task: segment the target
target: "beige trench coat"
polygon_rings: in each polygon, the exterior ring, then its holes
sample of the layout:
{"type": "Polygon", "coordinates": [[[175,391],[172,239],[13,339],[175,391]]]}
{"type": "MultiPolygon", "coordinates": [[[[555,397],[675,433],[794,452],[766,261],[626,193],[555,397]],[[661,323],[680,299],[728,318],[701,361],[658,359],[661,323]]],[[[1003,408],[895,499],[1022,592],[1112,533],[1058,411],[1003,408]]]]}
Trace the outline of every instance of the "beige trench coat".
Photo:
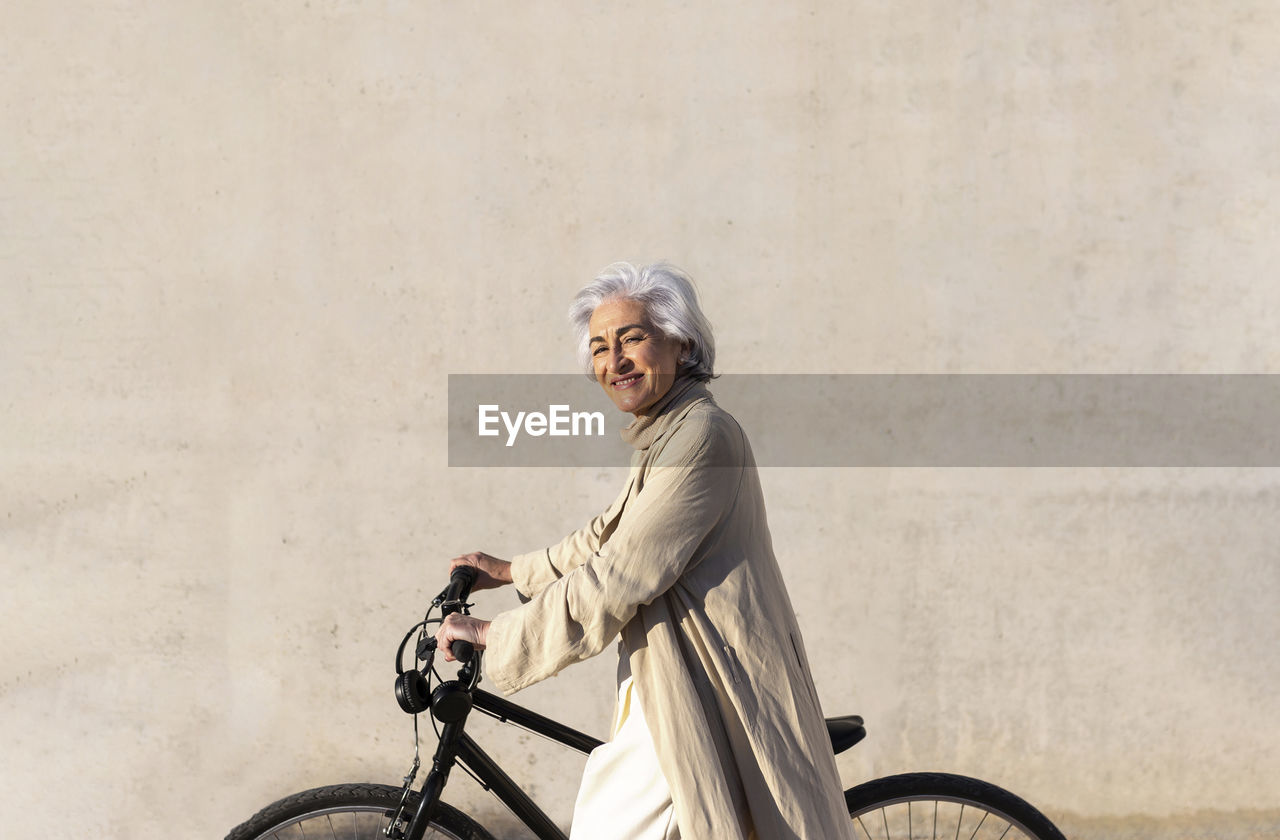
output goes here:
{"type": "Polygon", "coordinates": [[[621,634],[620,654],[628,658],[663,772],[669,782],[681,836],[687,840],[746,840],[753,827],[759,840],[853,838],[833,756],[797,623],[772,548],[758,476],[745,434],[731,416],[716,405],[703,384],[680,379],[665,396],[655,417],[638,418],[623,435],[636,447],[626,488],[606,511],[553,547],[513,558],[515,588],[530,601],[493,619],[487,636],[486,674],[505,693],[514,692],[599,653],[621,634]]]}

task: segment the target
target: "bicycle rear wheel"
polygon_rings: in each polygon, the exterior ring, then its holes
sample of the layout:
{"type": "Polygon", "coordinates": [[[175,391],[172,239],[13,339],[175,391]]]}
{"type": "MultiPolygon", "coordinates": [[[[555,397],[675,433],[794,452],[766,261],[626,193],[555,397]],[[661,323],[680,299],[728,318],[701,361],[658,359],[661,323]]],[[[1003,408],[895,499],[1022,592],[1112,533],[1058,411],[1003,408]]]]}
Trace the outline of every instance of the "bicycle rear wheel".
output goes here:
{"type": "Polygon", "coordinates": [[[870,781],[845,791],[846,802],[859,840],[982,840],[1066,840],[1056,826],[1035,808],[1014,794],[987,782],[962,776],[939,773],[910,773],[870,781]]]}
{"type": "MultiPolygon", "coordinates": [[[[302,840],[306,838],[325,838],[329,840],[387,840],[383,832],[400,801],[402,788],[375,784],[342,784],[312,789],[286,797],[264,808],[228,834],[226,840],[302,840]]],[[[492,836],[471,818],[449,805],[442,803],[423,840],[493,840],[492,836]]],[[[407,815],[411,818],[419,800],[415,793],[410,796],[407,815]]]]}

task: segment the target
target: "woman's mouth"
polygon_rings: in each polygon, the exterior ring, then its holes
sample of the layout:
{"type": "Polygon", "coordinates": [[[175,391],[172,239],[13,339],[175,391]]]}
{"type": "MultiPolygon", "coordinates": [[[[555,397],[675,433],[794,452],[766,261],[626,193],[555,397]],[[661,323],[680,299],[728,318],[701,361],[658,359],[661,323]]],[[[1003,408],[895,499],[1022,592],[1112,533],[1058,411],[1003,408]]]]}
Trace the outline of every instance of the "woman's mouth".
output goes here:
{"type": "Polygon", "coordinates": [[[616,390],[622,390],[630,388],[639,382],[643,378],[643,374],[632,374],[616,379],[611,383],[611,387],[616,390]]]}

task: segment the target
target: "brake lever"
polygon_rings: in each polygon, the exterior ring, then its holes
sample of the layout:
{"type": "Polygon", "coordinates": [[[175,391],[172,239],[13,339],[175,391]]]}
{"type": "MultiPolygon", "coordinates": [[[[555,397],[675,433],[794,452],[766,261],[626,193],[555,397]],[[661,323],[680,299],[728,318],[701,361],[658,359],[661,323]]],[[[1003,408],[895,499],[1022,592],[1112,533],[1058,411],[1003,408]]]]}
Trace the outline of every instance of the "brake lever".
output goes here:
{"type": "Polygon", "coordinates": [[[444,601],[440,606],[443,617],[456,612],[460,612],[464,615],[470,615],[469,609],[475,604],[466,602],[459,600],[444,601]]]}
{"type": "MultiPolygon", "coordinates": [[[[432,657],[437,649],[437,638],[433,635],[426,635],[419,640],[415,652],[418,660],[427,661],[432,657]]],[[[442,613],[446,615],[456,612],[460,612],[464,615],[470,615],[469,608],[475,605],[471,603],[466,603],[459,600],[440,602],[438,597],[434,605],[442,608],[442,613]]]]}

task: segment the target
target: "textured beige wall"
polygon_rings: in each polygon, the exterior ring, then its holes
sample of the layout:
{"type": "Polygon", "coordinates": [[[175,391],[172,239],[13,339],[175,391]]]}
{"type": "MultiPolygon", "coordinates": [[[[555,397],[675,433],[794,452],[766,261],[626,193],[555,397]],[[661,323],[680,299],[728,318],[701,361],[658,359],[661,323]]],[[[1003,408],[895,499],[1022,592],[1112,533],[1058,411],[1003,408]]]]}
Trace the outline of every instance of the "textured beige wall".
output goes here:
{"type": "MultiPolygon", "coordinates": [[[[6,835],[35,835],[45,826],[110,837],[219,836],[262,803],[299,788],[346,779],[396,780],[410,761],[410,724],[391,699],[393,645],[440,582],[445,557],[476,547],[507,554],[550,542],[613,498],[618,470],[449,470],[445,465],[445,386],[448,372],[563,371],[570,363],[562,310],[576,287],[614,258],[675,260],[698,278],[728,372],[1279,372],[1280,10],[1266,2],[548,4],[289,2],[50,2],[9,9],[0,32],[0,481],[2,782],[6,835]]],[[[776,546],[789,571],[828,711],[865,713],[872,735],[841,763],[847,782],[906,769],[952,769],[1003,781],[1084,834],[1205,809],[1279,809],[1280,478],[1275,470],[774,470],[764,476],[776,546]]],[[[528,703],[601,731],[610,709],[608,654],[524,695],[528,703]]],[[[514,732],[488,743],[566,820],[580,761],[514,732]]],[[[502,827],[500,808],[461,776],[449,795],[502,827]]],[[[505,593],[481,600],[482,613],[514,603],[505,593]]]]}

